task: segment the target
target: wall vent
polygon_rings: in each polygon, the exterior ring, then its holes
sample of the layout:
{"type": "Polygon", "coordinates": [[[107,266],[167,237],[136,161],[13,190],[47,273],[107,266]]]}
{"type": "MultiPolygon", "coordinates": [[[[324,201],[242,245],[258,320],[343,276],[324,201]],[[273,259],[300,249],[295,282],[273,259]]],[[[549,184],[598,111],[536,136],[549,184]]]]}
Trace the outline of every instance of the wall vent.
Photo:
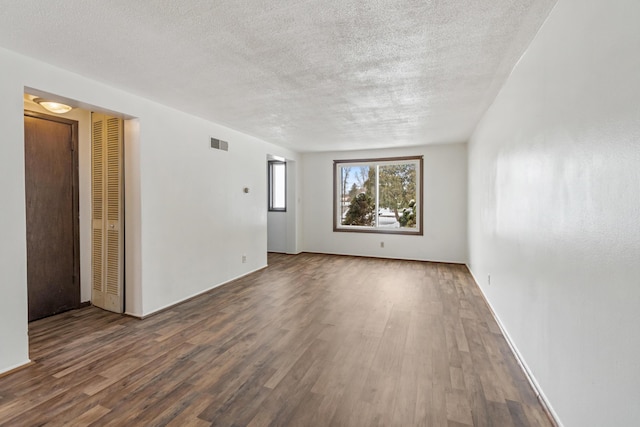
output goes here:
{"type": "Polygon", "coordinates": [[[220,140],[212,137],[211,140],[211,148],[217,149],[219,150],[228,151],[228,142],[226,141],[220,140]]]}

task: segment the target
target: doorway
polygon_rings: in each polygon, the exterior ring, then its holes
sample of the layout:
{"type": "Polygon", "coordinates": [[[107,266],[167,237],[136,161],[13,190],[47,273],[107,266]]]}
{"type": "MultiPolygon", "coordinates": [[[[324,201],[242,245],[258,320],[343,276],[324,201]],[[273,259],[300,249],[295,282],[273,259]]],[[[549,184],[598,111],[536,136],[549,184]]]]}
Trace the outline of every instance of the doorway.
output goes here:
{"type": "Polygon", "coordinates": [[[298,204],[296,186],[296,161],[272,155],[267,155],[267,186],[268,201],[267,224],[267,252],[295,254],[299,253],[299,248],[297,227],[298,221],[296,210],[298,204]],[[273,187],[278,184],[278,180],[272,179],[275,175],[272,165],[279,165],[283,170],[280,183],[281,187],[279,190],[273,187]],[[274,197],[278,192],[282,193],[275,198],[279,200],[277,209],[273,209],[274,197]]]}
{"type": "Polygon", "coordinates": [[[27,249],[28,320],[31,321],[80,307],[79,214],[78,174],[78,122],[58,117],[30,111],[24,111],[25,155],[25,189],[27,249]]]}

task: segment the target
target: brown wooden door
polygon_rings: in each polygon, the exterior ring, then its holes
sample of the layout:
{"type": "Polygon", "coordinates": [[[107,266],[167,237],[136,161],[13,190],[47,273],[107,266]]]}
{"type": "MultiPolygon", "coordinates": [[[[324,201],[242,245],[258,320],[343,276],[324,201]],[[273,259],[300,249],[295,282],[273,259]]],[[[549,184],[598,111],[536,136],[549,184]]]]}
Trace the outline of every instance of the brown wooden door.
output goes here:
{"type": "Polygon", "coordinates": [[[79,261],[77,146],[77,122],[37,113],[25,112],[25,174],[28,302],[29,321],[76,308],[80,305],[79,261]]]}

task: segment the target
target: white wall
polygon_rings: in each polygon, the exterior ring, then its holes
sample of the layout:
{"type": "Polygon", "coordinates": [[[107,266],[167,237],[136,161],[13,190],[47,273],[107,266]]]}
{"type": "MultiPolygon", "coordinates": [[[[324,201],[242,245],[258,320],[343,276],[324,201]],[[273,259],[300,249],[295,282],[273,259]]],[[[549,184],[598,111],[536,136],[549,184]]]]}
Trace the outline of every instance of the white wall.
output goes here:
{"type": "Polygon", "coordinates": [[[126,148],[127,256],[127,312],[136,315],[146,315],[266,265],[266,153],[296,159],[296,154],[232,130],[26,57],[0,48],[0,127],[3,131],[3,140],[0,146],[0,198],[3,202],[0,217],[3,228],[0,244],[0,266],[3,294],[0,307],[0,373],[28,361],[24,180],[23,92],[29,87],[77,101],[85,109],[97,108],[121,113],[138,120],[128,122],[126,132],[138,135],[132,146],[126,148]],[[229,152],[216,151],[208,147],[210,135],[229,141],[229,152]],[[246,185],[252,189],[248,195],[241,191],[246,185]],[[247,263],[242,263],[242,254],[247,254],[247,263]]]}
{"type": "Polygon", "coordinates": [[[302,196],[300,190],[302,186],[299,179],[300,173],[300,162],[288,158],[287,166],[287,232],[286,252],[290,254],[299,254],[302,250],[302,239],[303,235],[302,222],[302,196]]]}
{"type": "Polygon", "coordinates": [[[287,212],[280,212],[272,211],[268,213],[268,237],[267,250],[271,252],[287,253],[287,212]]]}
{"type": "Polygon", "coordinates": [[[0,147],[0,222],[4,225],[0,233],[0,286],[3,292],[0,304],[0,372],[6,371],[28,362],[26,263],[26,241],[24,171],[23,86],[15,84],[15,79],[5,77],[12,63],[0,52],[0,69],[3,73],[0,83],[0,120],[3,137],[0,147]]]}
{"type": "Polygon", "coordinates": [[[562,423],[567,426],[640,426],[640,165],[640,3],[636,0],[560,0],[475,132],[469,147],[469,213],[470,267],[502,323],[562,423]]]}
{"type": "Polygon", "coordinates": [[[303,209],[304,250],[310,252],[450,262],[467,263],[467,148],[465,144],[423,146],[407,149],[394,149],[348,152],[308,153],[303,154],[302,180],[304,200],[303,209]],[[404,156],[424,155],[424,235],[420,236],[343,232],[333,232],[333,160],[404,156]],[[382,240],[385,244],[383,249],[379,246],[382,240]]]}
{"type": "MultiPolygon", "coordinates": [[[[126,119],[124,123],[124,174],[125,182],[124,203],[125,225],[124,233],[125,239],[125,294],[124,309],[126,314],[139,315],[142,311],[142,303],[143,299],[142,288],[142,241],[141,234],[142,230],[141,205],[141,177],[139,172],[140,166],[140,123],[138,119],[126,119]]],[[[91,228],[87,232],[92,232],[91,228]]]]}

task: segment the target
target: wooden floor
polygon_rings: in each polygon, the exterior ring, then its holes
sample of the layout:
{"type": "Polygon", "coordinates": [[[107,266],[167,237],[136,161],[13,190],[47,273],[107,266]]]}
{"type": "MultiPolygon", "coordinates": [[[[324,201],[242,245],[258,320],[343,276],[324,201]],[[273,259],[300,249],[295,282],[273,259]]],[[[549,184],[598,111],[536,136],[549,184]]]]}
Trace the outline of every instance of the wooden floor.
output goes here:
{"type": "Polygon", "coordinates": [[[260,426],[264,425],[319,426],[551,426],[465,266],[456,265],[307,254],[294,255],[269,254],[269,267],[142,321],[90,307],[30,323],[30,355],[36,364],[0,378],[0,426],[58,425],[135,426],[260,426]]]}

